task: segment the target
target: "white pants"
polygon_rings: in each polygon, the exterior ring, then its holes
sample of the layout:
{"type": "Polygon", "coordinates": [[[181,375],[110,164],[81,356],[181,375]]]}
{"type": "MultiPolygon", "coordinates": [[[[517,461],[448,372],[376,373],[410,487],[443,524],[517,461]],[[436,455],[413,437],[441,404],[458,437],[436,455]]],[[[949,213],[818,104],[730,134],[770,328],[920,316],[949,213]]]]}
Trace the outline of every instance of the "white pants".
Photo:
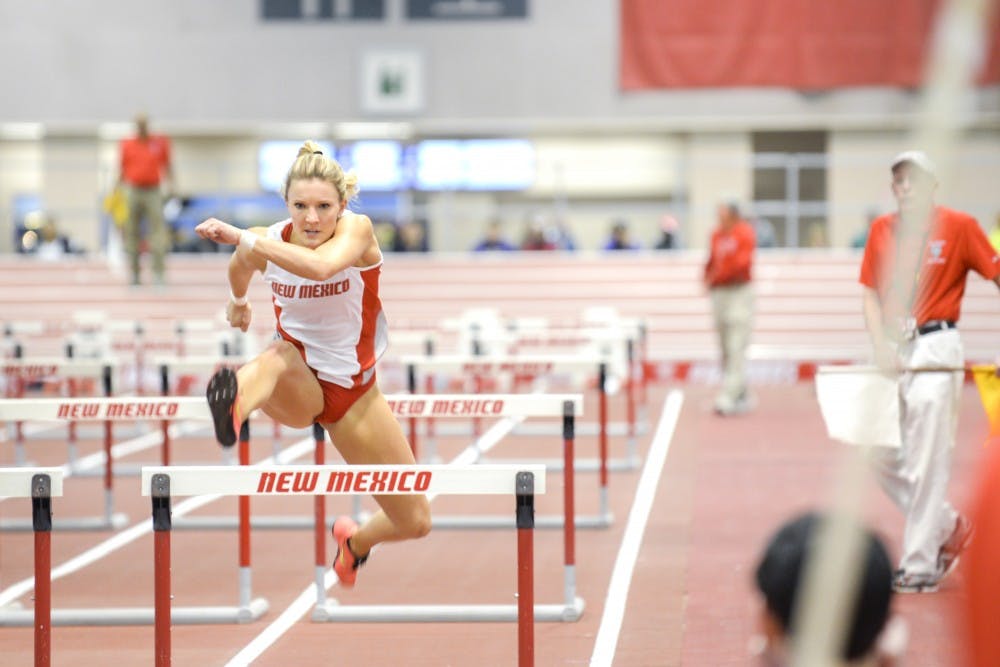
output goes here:
{"type": "Polygon", "coordinates": [[[722,359],[723,373],[722,388],[716,403],[724,407],[731,407],[745,393],[747,385],[746,374],[746,351],[749,343],[752,326],[754,298],[751,282],[738,285],[714,287],[710,291],[712,303],[714,323],[718,335],[722,359]]]}
{"type": "MultiPolygon", "coordinates": [[[[902,551],[899,566],[909,574],[936,576],[937,558],[940,547],[950,535],[958,515],[947,499],[947,489],[951,472],[952,452],[956,437],[960,395],[963,379],[962,372],[903,373],[899,384],[901,448],[879,448],[875,460],[880,484],[904,514],[905,524],[902,551]]],[[[962,367],[965,361],[960,336],[957,330],[951,329],[916,337],[900,346],[899,353],[904,368],[940,367],[962,367]]]]}

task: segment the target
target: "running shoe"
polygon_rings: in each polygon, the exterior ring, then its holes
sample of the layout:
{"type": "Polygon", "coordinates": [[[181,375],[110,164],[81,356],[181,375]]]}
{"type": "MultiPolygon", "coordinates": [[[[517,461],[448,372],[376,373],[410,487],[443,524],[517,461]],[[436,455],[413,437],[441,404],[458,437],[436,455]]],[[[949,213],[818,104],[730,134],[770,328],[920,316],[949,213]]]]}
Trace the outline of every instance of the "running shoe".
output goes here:
{"type": "Polygon", "coordinates": [[[895,571],[893,576],[892,587],[895,592],[900,593],[925,593],[937,591],[941,577],[939,573],[934,575],[918,574],[910,574],[901,569],[895,571]]]}
{"type": "Polygon", "coordinates": [[[349,588],[354,586],[358,568],[366,562],[368,556],[357,557],[352,550],[349,543],[350,537],[354,535],[358,529],[357,523],[347,516],[340,516],[335,521],[332,528],[333,537],[337,544],[338,549],[333,564],[333,568],[343,586],[349,588]]]}
{"type": "Polygon", "coordinates": [[[208,384],[206,395],[212,416],[217,440],[223,447],[232,447],[237,440],[242,423],[242,419],[235,408],[238,391],[236,374],[231,368],[221,368],[213,375],[208,384]]]}
{"type": "Polygon", "coordinates": [[[970,544],[974,530],[972,522],[966,517],[959,514],[956,520],[954,529],[948,539],[940,546],[938,557],[938,568],[941,573],[941,579],[952,573],[957,566],[960,556],[970,544]]]}

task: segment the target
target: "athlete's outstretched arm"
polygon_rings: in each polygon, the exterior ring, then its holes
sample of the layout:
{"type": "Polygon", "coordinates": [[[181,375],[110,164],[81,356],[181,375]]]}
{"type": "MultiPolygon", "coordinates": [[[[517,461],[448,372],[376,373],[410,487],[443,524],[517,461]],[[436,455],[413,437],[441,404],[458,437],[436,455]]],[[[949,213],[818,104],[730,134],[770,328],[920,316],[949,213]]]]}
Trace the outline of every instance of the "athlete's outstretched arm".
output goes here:
{"type": "Polygon", "coordinates": [[[278,266],[295,274],[311,280],[324,281],[343,270],[357,264],[366,250],[370,248],[374,240],[372,224],[368,216],[346,212],[337,224],[336,234],[316,249],[312,249],[271,239],[264,239],[255,245],[252,253],[256,256],[262,256],[278,266]]]}
{"type": "Polygon", "coordinates": [[[249,230],[245,231],[211,217],[196,227],[196,232],[203,237],[221,243],[240,244],[240,252],[245,251],[253,258],[269,261],[286,270],[310,280],[324,281],[341,271],[356,264],[375,240],[371,222],[367,216],[346,212],[338,223],[336,234],[316,249],[312,249],[257,235],[252,245],[241,239],[241,235],[254,233],[249,230]]]}

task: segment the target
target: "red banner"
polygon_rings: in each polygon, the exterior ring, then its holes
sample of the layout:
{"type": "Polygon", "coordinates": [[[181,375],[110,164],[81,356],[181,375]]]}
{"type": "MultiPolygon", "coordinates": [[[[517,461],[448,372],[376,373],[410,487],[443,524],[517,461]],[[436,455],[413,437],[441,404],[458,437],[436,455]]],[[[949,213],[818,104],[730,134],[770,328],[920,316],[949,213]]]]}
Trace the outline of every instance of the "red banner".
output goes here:
{"type": "MultiPolygon", "coordinates": [[[[622,90],[723,87],[789,87],[808,91],[859,86],[890,86],[916,88],[922,83],[934,24],[941,0],[905,0],[883,1],[861,0],[621,0],[620,83],[622,90]]],[[[1000,83],[1000,0],[992,0],[994,12],[986,32],[986,45],[982,68],[977,77],[978,84],[1000,83]]]]}

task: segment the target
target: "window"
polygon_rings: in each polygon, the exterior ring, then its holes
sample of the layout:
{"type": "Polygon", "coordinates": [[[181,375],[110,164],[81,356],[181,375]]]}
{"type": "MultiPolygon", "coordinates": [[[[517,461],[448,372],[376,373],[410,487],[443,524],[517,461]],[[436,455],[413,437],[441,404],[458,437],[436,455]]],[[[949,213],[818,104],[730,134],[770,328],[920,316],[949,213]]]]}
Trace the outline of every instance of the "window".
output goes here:
{"type": "MultiPolygon", "coordinates": [[[[297,156],[298,151],[303,143],[299,141],[265,141],[260,144],[258,151],[258,182],[261,189],[267,192],[280,192],[283,187],[286,176],[297,156]]],[[[335,156],[333,144],[329,142],[319,141],[318,144],[325,155],[330,156],[335,156]]]]}
{"type": "Polygon", "coordinates": [[[826,132],[762,132],[753,134],[754,166],[754,194],[753,213],[756,218],[766,220],[774,229],[775,245],[785,247],[815,247],[828,245],[827,223],[826,162],[826,132]]]}

